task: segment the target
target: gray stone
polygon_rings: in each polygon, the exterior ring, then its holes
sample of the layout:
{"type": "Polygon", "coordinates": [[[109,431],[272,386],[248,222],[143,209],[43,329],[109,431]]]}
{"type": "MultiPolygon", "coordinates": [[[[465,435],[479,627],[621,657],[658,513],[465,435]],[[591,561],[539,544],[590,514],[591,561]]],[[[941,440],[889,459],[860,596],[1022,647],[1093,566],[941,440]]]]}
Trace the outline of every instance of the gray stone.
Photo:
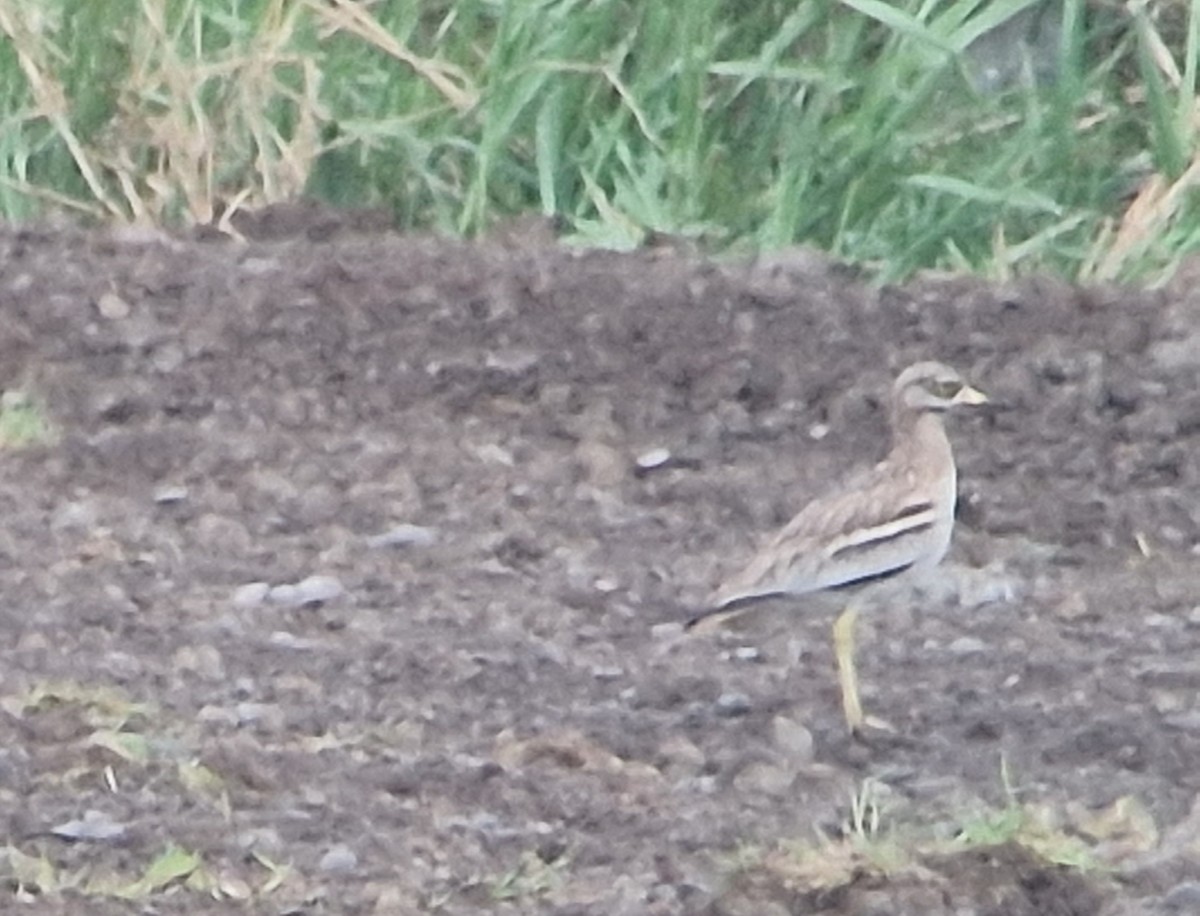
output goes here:
{"type": "Polygon", "coordinates": [[[125,834],[127,828],[124,824],[111,820],[105,813],[95,810],[87,810],[82,817],[50,828],[52,834],[61,838],[80,841],[103,841],[117,839],[125,834]]]}
{"type": "Polygon", "coordinates": [[[251,582],[238,587],[234,592],[231,601],[234,606],[240,608],[250,608],[260,605],[266,598],[271,589],[270,585],[265,582],[251,582]]]}
{"type": "Polygon", "coordinates": [[[812,734],[806,727],[792,719],[782,716],[776,716],[771,724],[775,745],[789,758],[788,762],[793,765],[808,763],[813,759],[814,742],[812,734]]]}
{"type": "Polygon", "coordinates": [[[368,538],[367,543],[370,548],[425,546],[433,544],[437,538],[437,532],[431,528],[410,524],[399,524],[385,532],[368,538]]]}
{"type": "Polygon", "coordinates": [[[268,597],[273,603],[294,607],[327,602],[336,599],[345,593],[344,587],[336,577],[325,575],[312,575],[295,584],[286,584],[277,586],[271,589],[268,597]]]}
{"type": "Polygon", "coordinates": [[[717,714],[727,717],[734,717],[743,715],[749,712],[752,707],[749,697],[739,692],[727,692],[720,695],[716,702],[717,714]]]}
{"type": "Polygon", "coordinates": [[[982,640],[978,638],[969,636],[962,636],[952,641],[947,648],[948,652],[959,657],[976,654],[980,654],[987,651],[987,644],[982,640]]]}
{"type": "Polygon", "coordinates": [[[353,871],[358,865],[358,857],[346,844],[337,844],[329,849],[320,859],[318,867],[321,871],[329,873],[347,873],[353,871]]]}
{"type": "Polygon", "coordinates": [[[636,461],[637,467],[643,471],[650,470],[664,466],[671,460],[671,453],[668,449],[661,447],[653,448],[637,456],[636,461]]]}

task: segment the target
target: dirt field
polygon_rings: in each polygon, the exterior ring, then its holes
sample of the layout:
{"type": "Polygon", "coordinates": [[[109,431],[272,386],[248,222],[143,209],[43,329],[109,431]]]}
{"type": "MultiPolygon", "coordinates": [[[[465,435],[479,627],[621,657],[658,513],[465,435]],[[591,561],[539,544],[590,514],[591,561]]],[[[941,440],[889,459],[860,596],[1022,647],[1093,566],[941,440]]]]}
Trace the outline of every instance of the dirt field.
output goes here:
{"type": "Polygon", "coordinates": [[[322,217],[262,220],[251,244],[60,230],[0,230],[0,387],[29,392],[54,424],[50,443],[0,454],[0,873],[5,912],[725,914],[1114,914],[1200,912],[1200,575],[1200,291],[1187,277],[1164,293],[934,278],[883,291],[809,253],[723,265],[663,248],[628,255],[571,252],[546,240],[469,244],[394,235],[322,217]],[[991,395],[994,406],[950,421],[960,466],[960,519],[942,590],[863,621],[859,664],[867,708],[897,733],[862,744],[843,734],[825,614],[796,612],[750,632],[691,639],[675,625],[717,579],[849,461],[874,461],[885,447],[880,397],[899,368],[921,357],[951,362],[991,395]]]}

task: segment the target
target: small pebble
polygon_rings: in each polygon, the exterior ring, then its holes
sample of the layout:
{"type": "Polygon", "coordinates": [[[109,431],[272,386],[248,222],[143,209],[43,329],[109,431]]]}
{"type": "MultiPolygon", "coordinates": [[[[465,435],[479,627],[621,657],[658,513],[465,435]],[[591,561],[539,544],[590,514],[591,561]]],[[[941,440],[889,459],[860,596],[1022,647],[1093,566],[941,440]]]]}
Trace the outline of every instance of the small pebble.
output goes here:
{"type": "Polygon", "coordinates": [[[673,735],[664,740],[658,751],[663,764],[663,768],[690,775],[697,775],[701,773],[706,762],[705,754],[695,743],[680,735],[673,735]]]}
{"type": "Polygon", "coordinates": [[[168,486],[160,488],[154,492],[154,500],[156,504],[164,505],[177,503],[185,501],[189,497],[189,492],[186,486],[178,485],[180,486],[168,486]]]}
{"type": "Polygon", "coordinates": [[[318,864],[320,870],[329,873],[346,873],[354,870],[358,864],[357,855],[347,846],[343,844],[338,844],[329,849],[321,858],[318,864]]]}
{"type": "Polygon", "coordinates": [[[1190,732],[1200,732],[1200,710],[1190,712],[1166,715],[1163,721],[1171,727],[1190,732]]]}
{"type": "Polygon", "coordinates": [[[269,703],[242,702],[237,704],[234,709],[239,724],[244,725],[254,723],[260,723],[273,730],[278,730],[282,725],[284,717],[282,710],[277,704],[269,703]]]}
{"type": "Polygon", "coordinates": [[[266,598],[271,589],[270,585],[265,582],[251,582],[238,587],[234,592],[231,601],[234,606],[240,608],[250,608],[260,605],[266,598]]]}
{"type": "Polygon", "coordinates": [[[792,719],[782,716],[776,716],[772,723],[773,738],[777,747],[788,756],[790,762],[794,764],[810,762],[813,758],[814,742],[811,732],[804,726],[792,719]]]}
{"type": "Polygon", "coordinates": [[[372,548],[399,547],[416,546],[421,547],[433,544],[437,538],[436,530],[427,527],[410,524],[399,524],[383,533],[367,538],[367,545],[372,548]]]}
{"type": "Polygon", "coordinates": [[[271,645],[281,648],[299,651],[310,651],[317,648],[321,645],[318,641],[301,637],[286,631],[275,631],[270,634],[268,640],[271,645]]]}
{"type": "Polygon", "coordinates": [[[271,274],[277,272],[281,267],[279,259],[263,257],[247,257],[241,261],[238,267],[240,271],[248,275],[257,277],[271,274]]]}
{"type": "Polygon", "coordinates": [[[987,650],[987,646],[985,642],[979,638],[968,636],[962,636],[952,641],[946,649],[951,654],[959,657],[982,653],[987,650]]]}
{"type": "Polygon", "coordinates": [[[120,838],[126,833],[126,825],[112,820],[104,812],[88,809],[81,819],[75,819],[50,828],[51,834],[65,839],[91,841],[102,841],[120,838]]]}
{"type": "Polygon", "coordinates": [[[226,672],[220,652],[211,644],[183,645],[173,654],[171,665],[175,671],[192,673],[209,680],[216,681],[225,679],[226,672]]]}
{"type": "Polygon", "coordinates": [[[795,775],[790,769],[763,762],[756,762],[750,764],[737,773],[733,780],[733,787],[740,792],[759,793],[775,797],[780,797],[788,793],[795,775]]]}
{"type": "Polygon", "coordinates": [[[511,468],[515,466],[515,459],[510,451],[495,443],[487,443],[474,448],[475,456],[485,463],[498,465],[511,468]]]}
{"type": "Polygon", "coordinates": [[[714,775],[709,774],[697,777],[691,784],[697,794],[706,795],[715,795],[721,788],[718,778],[714,775]]]}
{"type": "Polygon", "coordinates": [[[658,447],[649,450],[643,453],[636,458],[636,465],[641,471],[650,470],[664,466],[671,460],[671,452],[667,449],[662,447],[658,447]]]}
{"type": "Polygon", "coordinates": [[[251,827],[237,834],[235,841],[240,849],[260,851],[269,855],[277,855],[284,847],[284,843],[278,831],[272,827],[251,827]]]}
{"type": "Polygon", "coordinates": [[[536,351],[512,349],[508,351],[487,353],[485,357],[485,367],[508,375],[521,375],[536,367],[539,361],[539,355],[536,351]]]}
{"type": "Polygon", "coordinates": [[[1053,609],[1053,613],[1061,619],[1069,621],[1079,620],[1087,616],[1090,610],[1086,596],[1081,591],[1073,590],[1064,596],[1053,609]]]}
{"type": "Polygon", "coordinates": [[[218,876],[216,887],[222,897],[239,902],[247,901],[253,896],[254,892],[249,883],[240,878],[226,874],[218,876]]]}
{"type": "Polygon", "coordinates": [[[958,599],[959,606],[968,609],[974,609],[990,604],[1008,604],[1015,600],[1019,591],[1017,583],[1011,579],[998,574],[994,575],[984,575],[971,578],[960,584],[958,599]]]}
{"type": "Polygon", "coordinates": [[[306,578],[295,584],[287,584],[276,586],[270,590],[268,597],[274,603],[292,607],[323,603],[340,597],[345,591],[344,587],[336,577],[318,574],[306,578]]]}
{"type": "Polygon", "coordinates": [[[231,727],[236,727],[240,724],[235,712],[227,707],[207,705],[200,708],[195,715],[197,722],[208,724],[216,724],[231,727]]]}
{"type": "Polygon", "coordinates": [[[1150,613],[1144,619],[1144,623],[1147,628],[1164,629],[1172,629],[1179,627],[1179,621],[1173,616],[1160,613],[1150,613]]]}
{"type": "Polygon", "coordinates": [[[115,292],[109,291],[100,296],[96,304],[97,310],[102,317],[109,320],[118,320],[126,318],[130,313],[130,305],[115,292]]]}
{"type": "Polygon", "coordinates": [[[718,697],[716,704],[718,714],[727,717],[735,717],[744,715],[751,710],[751,703],[749,697],[739,692],[725,692],[718,697]]]}
{"type": "Polygon", "coordinates": [[[62,506],[56,510],[51,519],[51,528],[57,530],[84,530],[94,527],[98,522],[98,514],[94,505],[85,501],[72,501],[62,506]]]}

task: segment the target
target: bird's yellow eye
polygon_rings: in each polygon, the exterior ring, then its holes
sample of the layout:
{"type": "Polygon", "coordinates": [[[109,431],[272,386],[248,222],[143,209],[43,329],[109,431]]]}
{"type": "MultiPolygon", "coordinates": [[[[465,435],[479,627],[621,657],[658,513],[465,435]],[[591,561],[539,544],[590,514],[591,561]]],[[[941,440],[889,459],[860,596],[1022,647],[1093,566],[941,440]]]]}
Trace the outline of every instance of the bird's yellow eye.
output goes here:
{"type": "Polygon", "coordinates": [[[934,379],[930,381],[927,387],[927,391],[936,397],[943,400],[951,400],[955,398],[962,389],[964,385],[963,381],[957,380],[934,379]]]}

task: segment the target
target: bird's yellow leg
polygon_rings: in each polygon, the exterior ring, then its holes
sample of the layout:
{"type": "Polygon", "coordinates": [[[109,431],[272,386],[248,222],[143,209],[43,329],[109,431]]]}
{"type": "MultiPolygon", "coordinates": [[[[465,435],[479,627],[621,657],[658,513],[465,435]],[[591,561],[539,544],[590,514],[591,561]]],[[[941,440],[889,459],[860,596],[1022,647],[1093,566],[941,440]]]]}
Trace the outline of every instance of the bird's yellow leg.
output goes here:
{"type": "Polygon", "coordinates": [[[852,733],[862,732],[865,720],[858,691],[858,682],[855,661],[855,629],[859,611],[852,604],[838,617],[833,626],[833,637],[838,676],[844,713],[847,724],[852,733]]]}

